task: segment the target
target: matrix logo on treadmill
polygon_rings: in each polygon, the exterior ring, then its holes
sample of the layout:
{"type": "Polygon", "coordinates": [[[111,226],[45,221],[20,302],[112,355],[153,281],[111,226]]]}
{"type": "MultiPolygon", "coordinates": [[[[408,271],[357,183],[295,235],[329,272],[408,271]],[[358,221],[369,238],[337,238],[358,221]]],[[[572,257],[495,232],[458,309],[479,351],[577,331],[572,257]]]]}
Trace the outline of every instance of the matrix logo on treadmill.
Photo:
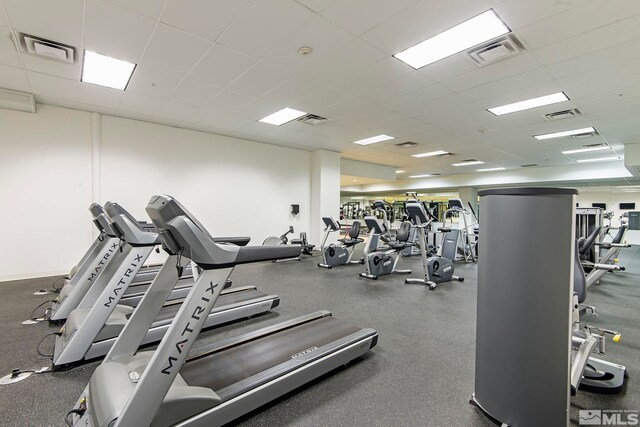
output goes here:
{"type": "Polygon", "coordinates": [[[136,255],[134,262],[132,262],[123,275],[116,286],[117,286],[113,291],[114,296],[109,295],[107,302],[103,305],[106,307],[111,307],[111,304],[115,301],[123,287],[126,283],[126,279],[132,279],[132,276],[135,276],[143,259],[143,255],[136,255]]]}
{"type": "MultiPolygon", "coordinates": [[[[179,339],[174,346],[177,351],[177,355],[168,357],[168,366],[161,370],[161,373],[169,375],[172,373],[171,371],[174,366],[174,362],[178,362],[178,357],[183,354],[183,349],[194,331],[191,326],[191,321],[190,319],[180,335],[179,339]]],[[[197,305],[191,316],[191,320],[199,321],[202,317],[204,313],[205,317],[207,310],[206,306],[211,300],[207,295],[203,295],[200,299],[202,305],[197,305]],[[201,306],[205,305],[205,307],[201,306]]],[[[209,293],[213,296],[218,285],[211,281],[208,288],[205,290],[205,294],[209,293]]]]}
{"type": "Polygon", "coordinates": [[[291,359],[293,359],[306,355],[315,351],[318,350],[318,347],[315,347],[315,346],[308,349],[302,351],[291,356],[291,359]]]}
{"type": "Polygon", "coordinates": [[[107,253],[105,253],[105,254],[93,271],[87,280],[91,282],[96,278],[106,263],[118,246],[116,243],[113,243],[109,249],[107,253]]]}

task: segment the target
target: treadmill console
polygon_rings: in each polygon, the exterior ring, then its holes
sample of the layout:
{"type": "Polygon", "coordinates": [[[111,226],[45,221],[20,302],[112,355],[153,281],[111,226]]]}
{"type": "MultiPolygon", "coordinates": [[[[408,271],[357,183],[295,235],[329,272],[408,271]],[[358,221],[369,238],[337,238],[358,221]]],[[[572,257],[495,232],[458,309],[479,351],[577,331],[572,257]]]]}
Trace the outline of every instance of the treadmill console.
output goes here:
{"type": "Polygon", "coordinates": [[[418,202],[406,202],[405,210],[410,219],[417,223],[419,221],[420,224],[425,224],[429,222],[429,219],[426,211],[422,203],[418,202]]]}
{"type": "Polygon", "coordinates": [[[339,230],[340,226],[338,222],[332,217],[322,217],[322,219],[326,227],[329,227],[331,231],[335,231],[339,230]]]}

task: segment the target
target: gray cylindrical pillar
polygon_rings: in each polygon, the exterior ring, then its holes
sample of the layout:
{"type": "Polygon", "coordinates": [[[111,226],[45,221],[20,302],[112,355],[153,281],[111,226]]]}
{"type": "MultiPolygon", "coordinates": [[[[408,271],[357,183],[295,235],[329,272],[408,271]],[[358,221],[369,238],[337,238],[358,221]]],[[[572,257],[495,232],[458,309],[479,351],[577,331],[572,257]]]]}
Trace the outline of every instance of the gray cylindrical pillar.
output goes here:
{"type": "Polygon", "coordinates": [[[479,191],[482,214],[482,237],[480,241],[478,272],[475,385],[474,402],[490,416],[510,426],[567,426],[570,389],[570,347],[574,244],[575,234],[575,189],[541,188],[515,188],[479,191]]]}

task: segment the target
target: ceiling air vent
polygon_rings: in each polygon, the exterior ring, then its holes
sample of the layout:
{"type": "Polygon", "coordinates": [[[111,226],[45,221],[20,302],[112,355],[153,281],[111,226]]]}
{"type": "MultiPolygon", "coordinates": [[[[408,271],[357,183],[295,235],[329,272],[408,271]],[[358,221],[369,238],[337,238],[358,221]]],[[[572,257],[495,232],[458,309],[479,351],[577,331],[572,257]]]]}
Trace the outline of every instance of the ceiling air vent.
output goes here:
{"type": "Polygon", "coordinates": [[[534,167],[540,166],[537,164],[525,164],[520,166],[523,168],[534,167]]]}
{"type": "Polygon", "coordinates": [[[0,88],[0,108],[4,108],[14,110],[35,113],[36,111],[36,104],[33,94],[5,89],[0,88]]]}
{"type": "Polygon", "coordinates": [[[316,126],[325,122],[329,120],[328,119],[317,115],[311,114],[307,114],[297,119],[297,121],[304,123],[309,125],[316,126]]]}
{"type": "Polygon", "coordinates": [[[406,148],[413,147],[419,144],[416,143],[411,141],[405,141],[407,142],[403,142],[395,144],[395,146],[402,148],[406,148]]]}
{"type": "Polygon", "coordinates": [[[578,138],[576,139],[582,138],[586,138],[599,135],[598,131],[596,130],[595,130],[591,132],[579,133],[581,134],[570,135],[571,138],[578,138]]]}
{"type": "Polygon", "coordinates": [[[75,48],[71,46],[23,33],[18,33],[18,45],[22,51],[42,58],[68,63],[74,63],[77,57],[75,48]]]}
{"type": "Polygon", "coordinates": [[[577,109],[567,109],[569,110],[565,110],[551,113],[543,115],[543,118],[547,121],[552,121],[569,118],[581,115],[581,112],[577,109]]]}
{"type": "Polygon", "coordinates": [[[521,42],[511,33],[482,44],[471,49],[466,52],[466,56],[475,66],[482,67],[509,58],[525,50],[521,42]]]}

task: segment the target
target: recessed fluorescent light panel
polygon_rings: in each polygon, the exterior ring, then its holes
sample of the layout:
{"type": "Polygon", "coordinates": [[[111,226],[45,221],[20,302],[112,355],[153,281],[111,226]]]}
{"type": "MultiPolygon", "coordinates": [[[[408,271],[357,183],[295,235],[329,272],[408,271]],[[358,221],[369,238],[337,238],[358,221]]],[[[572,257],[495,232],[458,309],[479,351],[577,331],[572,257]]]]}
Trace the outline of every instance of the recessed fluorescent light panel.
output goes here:
{"type": "Polygon", "coordinates": [[[534,138],[541,140],[563,137],[567,136],[583,134],[596,132],[595,128],[591,127],[586,127],[588,128],[583,128],[571,130],[552,133],[539,135],[534,135],[534,138]]]}
{"type": "Polygon", "coordinates": [[[557,93],[521,101],[514,103],[487,109],[488,111],[497,116],[538,107],[557,103],[567,101],[570,99],[562,92],[557,92],[557,93]]]}
{"type": "Polygon", "coordinates": [[[394,55],[394,57],[417,69],[425,66],[447,57],[455,54],[492,39],[510,32],[510,30],[494,11],[491,9],[428,39],[416,45],[394,55]]]}
{"type": "Polygon", "coordinates": [[[434,176],[430,174],[423,174],[421,175],[416,175],[408,176],[411,178],[424,178],[434,176]]]}
{"type": "Polygon", "coordinates": [[[403,170],[396,170],[395,173],[397,174],[401,174],[407,172],[403,170]]]}
{"type": "Polygon", "coordinates": [[[353,143],[361,145],[367,145],[371,144],[388,140],[395,139],[394,137],[383,134],[382,135],[378,135],[373,137],[367,138],[361,140],[355,141],[353,143]]]}
{"type": "Polygon", "coordinates": [[[486,172],[497,171],[501,171],[507,169],[504,167],[492,167],[494,168],[489,168],[477,169],[478,172],[486,172]]]}
{"type": "Polygon", "coordinates": [[[284,108],[274,113],[259,120],[261,122],[262,122],[279,126],[283,124],[287,123],[300,117],[308,113],[289,108],[284,108]]]}
{"type": "Polygon", "coordinates": [[[136,66],[135,64],[113,58],[90,51],[85,50],[84,55],[83,68],[81,80],[83,82],[121,90],[125,90],[136,66]]]}
{"type": "Polygon", "coordinates": [[[435,151],[417,154],[412,155],[412,157],[420,158],[427,157],[444,155],[449,154],[449,152],[441,150],[439,150],[435,151]]]}
{"type": "Polygon", "coordinates": [[[582,163],[595,162],[604,161],[608,161],[619,160],[619,157],[617,156],[611,156],[607,157],[598,158],[584,159],[578,160],[575,162],[582,163]]]}
{"type": "Polygon", "coordinates": [[[605,145],[601,146],[589,147],[584,148],[565,151],[562,151],[562,154],[576,154],[581,153],[599,151],[612,149],[608,146],[603,146],[605,145]]]}
{"type": "Polygon", "coordinates": [[[484,162],[482,161],[466,161],[468,162],[463,162],[452,164],[452,166],[466,166],[473,165],[484,164],[484,162]]]}

